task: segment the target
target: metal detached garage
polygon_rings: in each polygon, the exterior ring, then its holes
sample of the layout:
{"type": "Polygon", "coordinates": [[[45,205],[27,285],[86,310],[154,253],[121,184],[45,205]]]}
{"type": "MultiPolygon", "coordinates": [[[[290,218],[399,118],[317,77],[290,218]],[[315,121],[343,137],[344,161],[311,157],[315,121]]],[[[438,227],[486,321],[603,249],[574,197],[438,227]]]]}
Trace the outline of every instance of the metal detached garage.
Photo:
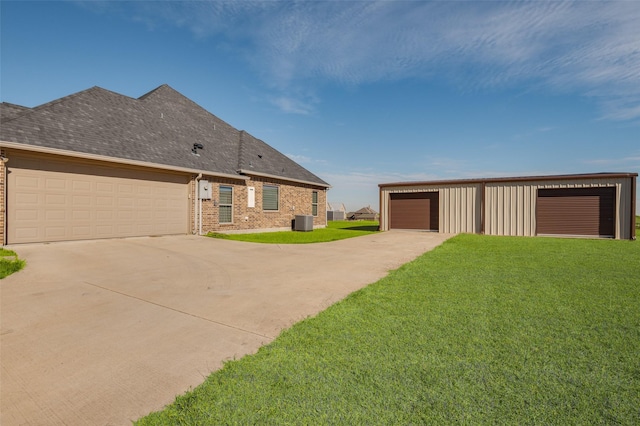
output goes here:
{"type": "Polygon", "coordinates": [[[410,229],[451,233],[463,232],[496,235],[529,236],[546,235],[627,239],[635,239],[635,206],[637,173],[601,173],[588,174],[440,181],[395,183],[380,184],[380,229],[384,231],[392,229],[410,229]]]}

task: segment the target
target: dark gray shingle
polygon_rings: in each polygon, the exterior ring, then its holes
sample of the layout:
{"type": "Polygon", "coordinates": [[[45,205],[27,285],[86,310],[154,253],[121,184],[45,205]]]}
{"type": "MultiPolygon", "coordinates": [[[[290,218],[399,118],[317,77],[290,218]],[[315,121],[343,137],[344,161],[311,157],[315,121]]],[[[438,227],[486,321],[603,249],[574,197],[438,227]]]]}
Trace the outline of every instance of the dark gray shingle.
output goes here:
{"type": "Polygon", "coordinates": [[[234,128],[167,85],[163,85],[137,99],[118,94],[98,87],[94,87],[33,108],[28,108],[2,102],[0,137],[2,141],[52,148],[199,170],[212,173],[237,174],[239,169],[277,176],[286,179],[301,180],[324,186],[328,184],[264,142],[234,128]],[[202,144],[203,148],[194,156],[191,151],[194,143],[202,144]]]}

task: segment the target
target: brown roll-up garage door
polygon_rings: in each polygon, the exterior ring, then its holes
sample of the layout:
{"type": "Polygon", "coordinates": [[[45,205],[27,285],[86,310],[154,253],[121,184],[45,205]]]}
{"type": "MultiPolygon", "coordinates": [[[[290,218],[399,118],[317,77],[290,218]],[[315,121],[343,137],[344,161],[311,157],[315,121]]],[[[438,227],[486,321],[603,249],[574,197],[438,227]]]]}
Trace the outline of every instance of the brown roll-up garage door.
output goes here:
{"type": "Polygon", "coordinates": [[[537,199],[537,235],[566,235],[611,237],[615,236],[615,205],[616,191],[615,187],[600,187],[596,188],[567,188],[539,189],[537,199]]]}
{"type": "Polygon", "coordinates": [[[439,227],[439,196],[438,192],[417,192],[413,193],[390,193],[390,229],[414,229],[438,231],[439,227]]]}
{"type": "Polygon", "coordinates": [[[7,190],[7,244],[155,235],[183,234],[188,232],[189,207],[188,202],[188,176],[149,169],[136,168],[101,162],[92,162],[54,156],[11,155],[8,163],[7,190]]]}

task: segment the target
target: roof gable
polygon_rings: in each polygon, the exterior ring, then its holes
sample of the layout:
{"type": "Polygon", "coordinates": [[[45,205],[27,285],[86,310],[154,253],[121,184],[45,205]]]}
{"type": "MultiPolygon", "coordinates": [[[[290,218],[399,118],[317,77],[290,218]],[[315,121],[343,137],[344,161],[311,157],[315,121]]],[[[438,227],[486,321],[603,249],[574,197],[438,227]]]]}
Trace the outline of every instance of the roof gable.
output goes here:
{"type": "Polygon", "coordinates": [[[30,108],[14,104],[4,102],[0,104],[0,122],[4,122],[13,119],[22,114],[26,112],[31,110],[30,108]]]}
{"type": "Polygon", "coordinates": [[[239,170],[245,168],[242,157],[244,151],[249,157],[258,151],[263,152],[268,161],[256,163],[253,167],[258,173],[273,174],[283,179],[302,180],[328,187],[325,182],[265,143],[231,126],[167,85],[163,85],[136,99],[97,87],[85,90],[33,108],[2,104],[3,123],[0,135],[2,141],[137,161],[197,170],[214,174],[239,175],[239,170]],[[196,149],[197,154],[192,153],[194,144],[202,144],[202,149],[196,149]]]}

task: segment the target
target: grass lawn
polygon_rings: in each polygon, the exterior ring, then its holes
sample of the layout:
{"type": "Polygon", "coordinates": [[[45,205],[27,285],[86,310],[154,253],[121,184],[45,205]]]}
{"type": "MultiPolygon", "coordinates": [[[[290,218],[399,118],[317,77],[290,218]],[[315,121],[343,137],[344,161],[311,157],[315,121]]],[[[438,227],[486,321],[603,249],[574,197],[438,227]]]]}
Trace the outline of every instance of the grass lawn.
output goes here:
{"type": "Polygon", "coordinates": [[[25,261],[18,258],[15,252],[0,247],[0,279],[4,278],[9,275],[22,269],[25,265],[25,261]]]}
{"type": "Polygon", "coordinates": [[[376,221],[329,221],[326,228],[318,229],[308,232],[285,231],[279,232],[271,232],[244,234],[230,234],[210,233],[206,235],[210,237],[249,242],[281,244],[301,244],[333,241],[360,236],[377,232],[379,223],[376,221]]]}
{"type": "Polygon", "coordinates": [[[172,405],[139,421],[139,425],[172,424],[556,424],[640,424],[640,243],[631,241],[498,237],[461,234],[315,316],[298,323],[255,354],[227,364],[193,391],[178,397],[172,405]]]}

